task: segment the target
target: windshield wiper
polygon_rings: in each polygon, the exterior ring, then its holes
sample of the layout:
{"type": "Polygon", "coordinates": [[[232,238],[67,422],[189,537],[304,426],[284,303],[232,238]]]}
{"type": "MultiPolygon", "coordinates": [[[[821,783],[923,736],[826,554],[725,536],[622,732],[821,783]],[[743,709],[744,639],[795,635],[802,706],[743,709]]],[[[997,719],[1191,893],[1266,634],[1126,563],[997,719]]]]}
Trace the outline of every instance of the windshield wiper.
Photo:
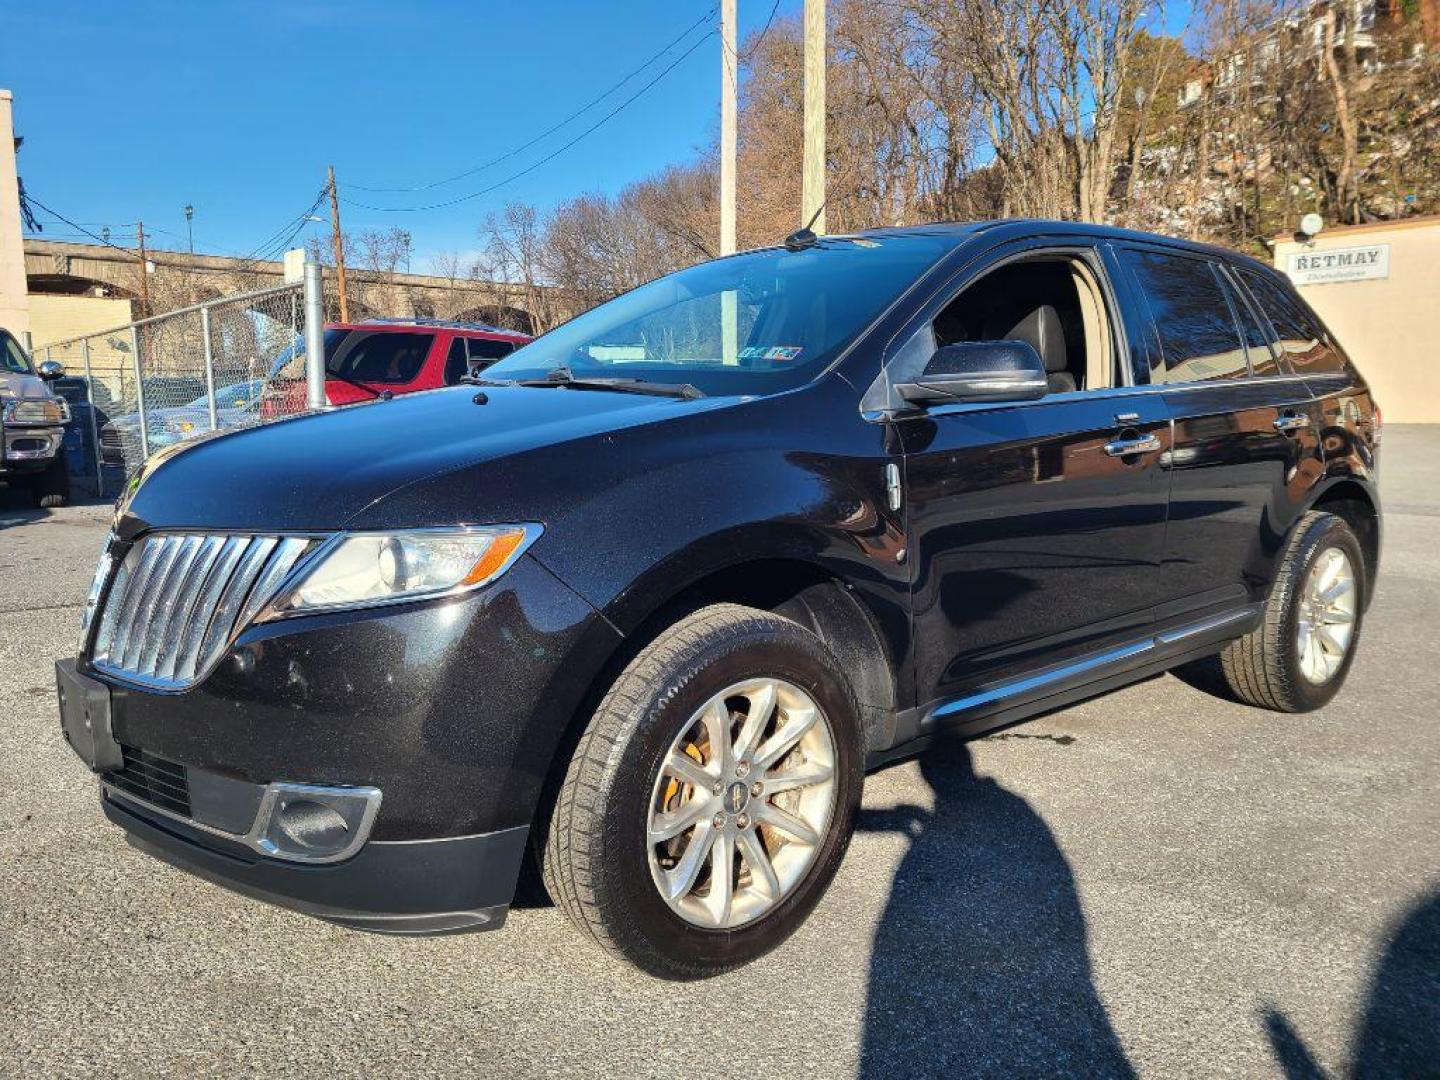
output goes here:
{"type": "Polygon", "coordinates": [[[333,378],[367,392],[372,395],[372,398],[379,398],[383,395],[383,391],[377,390],[373,387],[343,374],[326,369],[326,378],[333,378]]]}
{"type": "Polygon", "coordinates": [[[552,370],[542,379],[515,380],[514,385],[533,387],[561,387],[584,390],[603,390],[666,397],[674,397],[691,400],[705,396],[702,390],[689,383],[667,383],[631,378],[597,377],[576,377],[568,366],[563,365],[552,370]]]}

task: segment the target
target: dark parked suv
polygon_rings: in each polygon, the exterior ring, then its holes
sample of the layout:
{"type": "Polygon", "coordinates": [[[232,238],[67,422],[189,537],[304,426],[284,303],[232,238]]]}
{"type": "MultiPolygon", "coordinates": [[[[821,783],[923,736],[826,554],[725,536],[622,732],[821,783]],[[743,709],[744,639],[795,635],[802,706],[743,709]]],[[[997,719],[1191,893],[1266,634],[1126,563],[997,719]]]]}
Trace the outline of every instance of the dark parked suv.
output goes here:
{"type": "Polygon", "coordinates": [[[500,926],[529,851],[551,896],[597,942],[655,974],[694,978],[742,964],[783,940],[817,903],[846,850],[866,770],[920,749],[942,731],[972,735],[1168,669],[1252,705],[1297,712],[1322,706],[1344,682],[1376,573],[1381,534],[1376,478],[1380,417],[1362,378],[1326,329],[1277,272],[1230,251],[1069,222],[998,222],[790,238],[784,246],[709,262],[648,284],[549,333],[462,386],[193,440],[155,455],[126,491],[88,598],[78,657],[57,667],[65,735],[101,778],[104,812],[144,850],[238,890],[358,928],[419,935],[500,926]]]}

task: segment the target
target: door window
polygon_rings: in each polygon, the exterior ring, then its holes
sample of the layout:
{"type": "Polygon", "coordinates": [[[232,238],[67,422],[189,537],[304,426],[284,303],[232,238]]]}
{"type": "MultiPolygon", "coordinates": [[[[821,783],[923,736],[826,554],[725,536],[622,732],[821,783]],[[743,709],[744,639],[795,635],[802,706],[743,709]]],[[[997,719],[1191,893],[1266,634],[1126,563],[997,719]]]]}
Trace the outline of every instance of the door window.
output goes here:
{"type": "Polygon", "coordinates": [[[1239,325],[1253,375],[1261,378],[1282,374],[1277,358],[1270,348],[1269,334],[1262,326],[1253,308],[1229,280],[1225,279],[1226,286],[1225,291],[1232,304],[1232,308],[1239,325]]]}
{"type": "Polygon", "coordinates": [[[433,334],[394,332],[371,333],[355,332],[327,360],[327,370],[332,376],[364,383],[395,384],[409,383],[418,376],[433,341],[433,334]]]}
{"type": "Polygon", "coordinates": [[[1004,264],[968,285],[896,353],[889,369],[892,384],[918,376],[938,347],[962,342],[1021,340],[1033,345],[1045,366],[1049,394],[1114,386],[1112,336],[1101,290],[1089,268],[1078,259],[1051,255],[1004,264]]]}
{"type": "Polygon", "coordinates": [[[443,382],[447,385],[455,385],[464,376],[469,373],[468,359],[465,339],[460,337],[454,337],[451,342],[447,355],[443,376],[443,382]]]}
{"type": "Polygon", "coordinates": [[[465,375],[478,373],[497,360],[509,355],[516,348],[512,342],[486,339],[456,337],[452,341],[447,357],[444,373],[445,385],[454,385],[465,375]]]}
{"type": "Polygon", "coordinates": [[[1242,378],[1249,374],[1245,350],[1220,281],[1209,260],[1144,250],[1126,249],[1120,253],[1148,307],[1160,353],[1159,365],[1152,365],[1151,382],[1162,384],[1242,378]]]}
{"type": "Polygon", "coordinates": [[[0,331],[0,369],[14,374],[31,374],[29,364],[23,351],[14,338],[4,331],[0,331]]]}
{"type": "Polygon", "coordinates": [[[1347,366],[1346,359],[1309,312],[1277,283],[1265,275],[1249,270],[1241,270],[1240,274],[1277,335],[1279,347],[1287,356],[1297,374],[1330,374],[1343,372],[1347,366]]]}

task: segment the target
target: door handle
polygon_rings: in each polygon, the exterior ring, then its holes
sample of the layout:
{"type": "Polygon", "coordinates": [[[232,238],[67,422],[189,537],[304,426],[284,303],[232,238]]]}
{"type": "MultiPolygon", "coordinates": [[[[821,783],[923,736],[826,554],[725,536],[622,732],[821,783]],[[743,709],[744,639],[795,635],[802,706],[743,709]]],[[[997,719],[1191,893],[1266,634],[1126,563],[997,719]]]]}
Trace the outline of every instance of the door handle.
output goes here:
{"type": "Polygon", "coordinates": [[[1311,423],[1309,416],[1305,414],[1285,413],[1276,418],[1273,422],[1274,429],[1282,433],[1288,433],[1309,427],[1311,423]]]}
{"type": "Polygon", "coordinates": [[[1146,434],[1127,438],[1119,438],[1104,444],[1104,452],[1111,457],[1123,457],[1160,450],[1162,443],[1159,437],[1153,434],[1146,434]]]}

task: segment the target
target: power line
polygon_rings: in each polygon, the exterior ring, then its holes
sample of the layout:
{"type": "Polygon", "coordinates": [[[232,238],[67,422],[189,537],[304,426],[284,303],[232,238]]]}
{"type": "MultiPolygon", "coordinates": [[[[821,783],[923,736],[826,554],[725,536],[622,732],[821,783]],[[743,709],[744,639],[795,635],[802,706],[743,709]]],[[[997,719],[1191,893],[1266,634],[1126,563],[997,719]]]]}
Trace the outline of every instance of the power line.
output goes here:
{"type": "Polygon", "coordinates": [[[779,8],[780,0],[775,0],[768,17],[758,36],[747,50],[738,57],[741,63],[748,62],[758,51],[770,29],[779,8]]]}
{"type": "Polygon", "coordinates": [[[692,23],[679,35],[608,89],[571,114],[533,138],[495,158],[457,174],[425,184],[409,187],[379,187],[348,183],[349,189],[377,193],[402,193],[427,191],[468,177],[487,170],[524,152],[570,124],[608,98],[672,50],[698,27],[713,18],[717,9],[713,7],[692,23]]]}
{"type": "Polygon", "coordinates": [[[248,255],[243,257],[237,271],[260,262],[272,261],[276,255],[286,250],[288,246],[305,227],[310,217],[319,206],[326,194],[326,188],[321,188],[317,193],[312,203],[299,213],[291,218],[266,240],[248,255]]]}
{"type": "Polygon", "coordinates": [[[113,243],[71,220],[42,203],[27,191],[25,198],[28,202],[38,207],[58,220],[68,225],[79,233],[89,237],[104,246],[112,249],[138,260],[139,256],[136,251],[121,247],[113,243]]]}
{"type": "Polygon", "coordinates": [[[457,205],[488,194],[525,176],[546,164],[577,144],[612,119],[659,82],[705,42],[716,33],[712,28],[699,38],[677,58],[637,91],[589,127],[558,148],[527,167],[486,188],[453,199],[426,205],[410,207],[389,207],[368,204],[341,196],[341,200],[362,209],[387,213],[427,211],[457,205]]]}

